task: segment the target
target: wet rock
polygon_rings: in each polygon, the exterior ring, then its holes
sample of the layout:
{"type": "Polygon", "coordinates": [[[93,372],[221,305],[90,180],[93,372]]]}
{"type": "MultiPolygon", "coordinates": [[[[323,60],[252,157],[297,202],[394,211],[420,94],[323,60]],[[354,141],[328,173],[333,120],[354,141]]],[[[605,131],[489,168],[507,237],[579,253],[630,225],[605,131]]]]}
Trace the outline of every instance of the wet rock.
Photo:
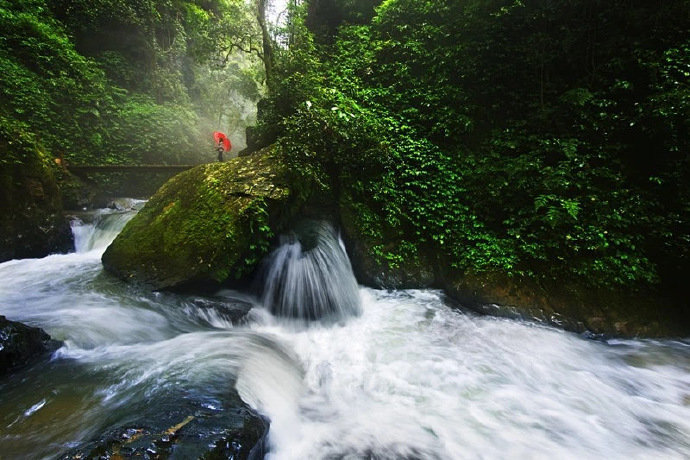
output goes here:
{"type": "Polygon", "coordinates": [[[253,308],[253,304],[237,299],[220,299],[196,298],[191,300],[191,304],[196,308],[203,312],[210,313],[214,313],[219,317],[226,321],[230,322],[234,325],[240,324],[247,314],[253,308]]]}
{"type": "Polygon", "coordinates": [[[534,282],[495,273],[471,274],[441,270],[440,279],[441,286],[453,298],[457,300],[464,306],[483,314],[540,322],[575,332],[614,337],[684,337],[690,334],[690,326],[687,313],[680,308],[673,308],[671,302],[654,293],[633,293],[611,290],[587,288],[570,283],[538,284],[534,282]]]}
{"type": "Polygon", "coordinates": [[[0,376],[20,367],[27,365],[59,347],[60,343],[51,339],[51,337],[41,329],[28,326],[21,323],[7,320],[4,316],[0,316],[0,376]]]}
{"type": "Polygon", "coordinates": [[[285,180],[285,168],[268,148],[249,157],[235,158],[227,162],[202,165],[178,175],[165,184],[127,225],[103,255],[103,264],[107,270],[124,280],[145,284],[156,290],[178,286],[187,283],[220,282],[244,276],[268,247],[264,239],[270,233],[269,224],[275,233],[278,223],[289,218],[293,211],[288,200],[291,194],[285,180]]]}
{"type": "Polygon", "coordinates": [[[200,458],[209,460],[224,459],[263,459],[265,438],[269,426],[268,421],[248,408],[235,396],[226,402],[226,407],[219,410],[206,409],[183,397],[179,399],[169,395],[165,402],[151,401],[138,411],[138,417],[126,426],[108,429],[103,434],[62,456],[63,460],[119,458],[181,459],[200,458]]]}

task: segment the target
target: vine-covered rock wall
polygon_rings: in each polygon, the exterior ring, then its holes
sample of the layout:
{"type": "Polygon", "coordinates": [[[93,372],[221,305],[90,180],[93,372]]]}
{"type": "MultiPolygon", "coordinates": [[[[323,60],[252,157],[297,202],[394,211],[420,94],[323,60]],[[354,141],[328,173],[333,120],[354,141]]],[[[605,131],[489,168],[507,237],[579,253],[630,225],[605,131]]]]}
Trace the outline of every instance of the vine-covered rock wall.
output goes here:
{"type": "Polygon", "coordinates": [[[5,158],[15,158],[16,162],[0,163],[0,262],[16,258],[42,257],[51,253],[66,252],[73,248],[73,239],[69,224],[63,215],[62,201],[55,176],[56,170],[46,155],[36,148],[26,148],[21,145],[14,145],[0,141],[0,154],[5,158]],[[22,149],[21,155],[10,156],[8,152],[9,148],[22,149]]]}

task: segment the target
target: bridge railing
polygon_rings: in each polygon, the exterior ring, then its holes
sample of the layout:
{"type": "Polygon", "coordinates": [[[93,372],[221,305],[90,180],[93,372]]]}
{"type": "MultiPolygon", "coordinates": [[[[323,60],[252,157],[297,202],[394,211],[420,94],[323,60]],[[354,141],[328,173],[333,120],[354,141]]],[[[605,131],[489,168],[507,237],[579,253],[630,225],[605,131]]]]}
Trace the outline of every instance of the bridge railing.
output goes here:
{"type": "Polygon", "coordinates": [[[67,165],[66,169],[73,173],[82,173],[117,172],[181,172],[192,168],[198,165],[67,165]]]}

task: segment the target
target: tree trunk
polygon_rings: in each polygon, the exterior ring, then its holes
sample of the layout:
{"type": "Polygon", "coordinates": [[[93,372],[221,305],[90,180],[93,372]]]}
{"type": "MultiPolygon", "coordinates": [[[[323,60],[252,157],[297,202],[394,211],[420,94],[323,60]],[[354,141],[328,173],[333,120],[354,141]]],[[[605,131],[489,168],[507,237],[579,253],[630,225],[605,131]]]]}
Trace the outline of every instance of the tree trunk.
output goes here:
{"type": "Polygon", "coordinates": [[[272,84],[273,60],[273,49],[266,21],[266,9],[270,0],[257,0],[257,19],[262,32],[263,50],[263,60],[265,68],[266,78],[266,83],[270,93],[272,84]]]}

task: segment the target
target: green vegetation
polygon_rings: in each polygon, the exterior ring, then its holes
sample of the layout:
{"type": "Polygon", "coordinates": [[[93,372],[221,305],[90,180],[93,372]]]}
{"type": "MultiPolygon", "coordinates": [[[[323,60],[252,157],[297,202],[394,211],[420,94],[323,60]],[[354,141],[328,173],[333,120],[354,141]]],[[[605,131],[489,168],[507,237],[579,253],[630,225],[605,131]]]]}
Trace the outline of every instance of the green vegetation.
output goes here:
{"type": "MultiPolygon", "coordinates": [[[[248,126],[257,100],[259,117],[248,141],[253,149],[274,143],[290,175],[291,189],[298,198],[335,197],[344,229],[384,269],[410,271],[421,265],[471,277],[496,276],[543,286],[565,283],[586,289],[679,295],[685,275],[690,272],[689,168],[690,82],[690,1],[512,0],[289,0],[289,14],[274,42],[264,0],[248,1],[0,0],[0,91],[0,129],[4,149],[1,165],[29,165],[27,153],[39,150],[44,160],[61,156],[75,163],[207,162],[213,158],[208,134],[221,126],[248,126]]],[[[245,262],[250,266],[265,252],[271,225],[263,220],[266,205],[255,204],[252,229],[263,236],[245,262]]]]}
{"type": "MultiPolygon", "coordinates": [[[[211,133],[220,129],[229,134],[238,150],[243,147],[244,129],[255,118],[255,105],[263,90],[263,64],[249,44],[260,39],[261,33],[255,19],[255,8],[241,0],[184,1],[114,0],[0,0],[0,173],[2,212],[0,220],[0,261],[13,257],[39,257],[71,247],[69,227],[62,214],[63,202],[72,208],[92,205],[104,193],[84,184],[55,165],[63,159],[70,164],[206,163],[216,159],[211,133]]],[[[93,183],[114,194],[118,190],[143,190],[119,175],[91,177],[93,183]]],[[[147,185],[160,183],[164,176],[146,177],[147,185]]]]}
{"type": "MultiPolygon", "coordinates": [[[[249,40],[258,33],[257,28],[245,27],[251,12],[242,1],[180,2],[123,1],[37,0],[0,0],[0,71],[3,75],[0,87],[3,97],[0,103],[0,120],[3,136],[9,131],[28,133],[54,157],[63,157],[73,163],[193,163],[210,161],[213,157],[211,131],[221,128],[237,135],[252,120],[247,107],[260,96],[260,61],[238,53],[233,44],[249,40]]],[[[19,160],[11,156],[1,161],[19,160]]]]}
{"type": "Polygon", "coordinates": [[[0,213],[0,261],[16,258],[41,257],[52,252],[64,252],[72,248],[71,231],[62,214],[62,202],[56,176],[56,169],[49,155],[39,148],[35,138],[22,130],[7,124],[0,124],[0,213]]]}
{"type": "Polygon", "coordinates": [[[639,291],[680,289],[681,280],[690,270],[689,168],[690,82],[689,1],[675,0],[661,3],[579,0],[525,2],[517,0],[388,0],[384,2],[333,0],[292,6],[291,20],[287,28],[288,48],[277,50],[271,98],[263,102],[259,128],[265,139],[277,138],[290,169],[317,190],[330,189],[345,198],[349,214],[381,263],[390,266],[421,256],[462,272],[496,272],[539,282],[565,281],[587,287],[639,291]]]}

